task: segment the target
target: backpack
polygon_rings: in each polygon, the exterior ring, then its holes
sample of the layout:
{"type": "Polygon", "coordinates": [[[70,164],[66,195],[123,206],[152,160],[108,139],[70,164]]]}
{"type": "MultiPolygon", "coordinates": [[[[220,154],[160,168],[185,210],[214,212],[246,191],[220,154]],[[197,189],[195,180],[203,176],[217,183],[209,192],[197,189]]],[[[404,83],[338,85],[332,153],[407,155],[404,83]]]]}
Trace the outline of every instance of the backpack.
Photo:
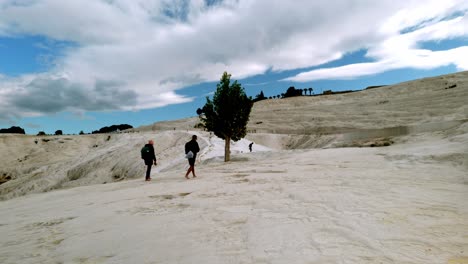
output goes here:
{"type": "Polygon", "coordinates": [[[147,147],[146,144],[141,150],[141,158],[147,160],[145,159],[150,159],[151,155],[150,153],[150,149],[148,145],[147,147]]]}

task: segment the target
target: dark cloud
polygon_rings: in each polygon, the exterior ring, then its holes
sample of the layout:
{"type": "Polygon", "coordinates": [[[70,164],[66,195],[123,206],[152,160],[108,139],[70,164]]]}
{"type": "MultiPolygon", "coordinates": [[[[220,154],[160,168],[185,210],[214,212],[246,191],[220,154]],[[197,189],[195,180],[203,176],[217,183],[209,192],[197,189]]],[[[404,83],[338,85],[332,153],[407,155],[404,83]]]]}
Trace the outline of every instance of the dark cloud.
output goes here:
{"type": "Polygon", "coordinates": [[[136,105],[137,100],[137,96],[136,92],[129,90],[122,90],[120,84],[116,82],[104,81],[97,81],[94,87],[85,87],[82,85],[71,83],[66,78],[54,79],[37,78],[30,82],[21,93],[17,94],[11,96],[10,104],[15,108],[33,112],[47,114],[70,110],[96,111],[111,110],[117,110],[136,105]]]}

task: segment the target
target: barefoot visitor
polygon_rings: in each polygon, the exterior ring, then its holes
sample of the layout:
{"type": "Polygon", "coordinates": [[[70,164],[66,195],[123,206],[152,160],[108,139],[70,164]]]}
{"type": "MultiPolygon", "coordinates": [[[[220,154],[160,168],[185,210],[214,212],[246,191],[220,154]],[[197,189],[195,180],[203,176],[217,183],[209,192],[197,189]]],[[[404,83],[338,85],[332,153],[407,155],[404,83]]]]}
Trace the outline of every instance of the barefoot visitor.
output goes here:
{"type": "Polygon", "coordinates": [[[197,136],[193,134],[192,139],[192,140],[186,143],[185,146],[185,150],[186,158],[188,159],[189,165],[190,166],[186,173],[185,178],[189,179],[188,175],[192,172],[194,179],[196,176],[195,171],[194,166],[195,168],[195,162],[197,154],[200,150],[199,146],[197,142],[197,136]]]}

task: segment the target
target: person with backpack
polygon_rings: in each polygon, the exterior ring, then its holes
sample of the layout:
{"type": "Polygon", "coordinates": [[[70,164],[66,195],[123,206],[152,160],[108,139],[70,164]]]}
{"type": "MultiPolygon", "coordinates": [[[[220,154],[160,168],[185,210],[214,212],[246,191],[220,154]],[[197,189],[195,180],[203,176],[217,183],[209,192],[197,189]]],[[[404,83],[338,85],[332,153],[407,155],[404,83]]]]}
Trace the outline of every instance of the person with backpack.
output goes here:
{"type": "Polygon", "coordinates": [[[191,171],[194,179],[196,177],[194,168],[195,164],[196,156],[197,154],[200,150],[199,146],[196,140],[197,140],[197,136],[193,134],[192,139],[192,140],[186,143],[185,146],[185,153],[189,163],[189,168],[186,173],[185,178],[189,179],[188,175],[189,175],[191,171]]]}
{"type": "Polygon", "coordinates": [[[147,166],[146,175],[145,181],[151,181],[150,172],[151,174],[151,168],[154,162],[155,167],[157,164],[157,162],[155,153],[153,145],[154,145],[154,141],[153,140],[149,140],[148,144],[145,145],[141,150],[141,157],[144,161],[146,166],[147,166]]]}

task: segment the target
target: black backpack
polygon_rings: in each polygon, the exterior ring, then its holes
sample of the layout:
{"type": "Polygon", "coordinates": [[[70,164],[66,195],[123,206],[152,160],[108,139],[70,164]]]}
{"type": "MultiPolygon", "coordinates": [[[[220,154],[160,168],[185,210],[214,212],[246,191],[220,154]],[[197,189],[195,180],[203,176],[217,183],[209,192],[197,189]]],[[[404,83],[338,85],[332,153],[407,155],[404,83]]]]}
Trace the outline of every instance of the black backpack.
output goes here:
{"type": "Polygon", "coordinates": [[[149,159],[151,158],[150,147],[146,145],[141,149],[141,158],[147,160],[145,159],[149,159]]]}

